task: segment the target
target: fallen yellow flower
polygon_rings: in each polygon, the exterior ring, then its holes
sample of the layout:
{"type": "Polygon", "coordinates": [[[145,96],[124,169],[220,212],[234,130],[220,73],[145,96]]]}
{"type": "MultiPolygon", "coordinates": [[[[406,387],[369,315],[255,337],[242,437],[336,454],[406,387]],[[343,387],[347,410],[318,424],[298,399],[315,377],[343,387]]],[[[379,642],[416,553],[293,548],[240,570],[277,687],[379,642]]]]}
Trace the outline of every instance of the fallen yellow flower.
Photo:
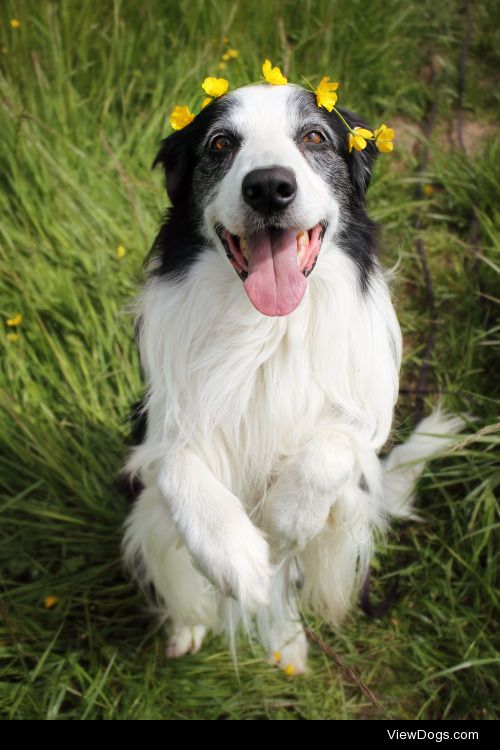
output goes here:
{"type": "Polygon", "coordinates": [[[276,65],[273,69],[271,61],[266,59],[262,67],[262,72],[264,77],[267,82],[273,85],[283,85],[287,84],[287,78],[283,76],[279,68],[276,65]]]}
{"type": "Polygon", "coordinates": [[[6,320],[7,325],[11,327],[16,327],[20,325],[22,323],[23,317],[20,313],[18,313],[13,317],[6,320]]]}
{"type": "Polygon", "coordinates": [[[329,77],[325,76],[321,80],[315,92],[318,106],[324,108],[329,112],[331,112],[336,103],[338,97],[335,92],[339,86],[339,82],[330,82],[329,77]]]}
{"type": "Polygon", "coordinates": [[[175,107],[170,116],[170,124],[173,130],[179,130],[183,128],[189,124],[193,121],[195,116],[190,111],[188,105],[180,106],[179,105],[175,107]]]}
{"type": "Polygon", "coordinates": [[[223,95],[227,92],[229,85],[229,81],[223,78],[206,77],[201,85],[206,94],[212,97],[219,97],[223,95]]]}

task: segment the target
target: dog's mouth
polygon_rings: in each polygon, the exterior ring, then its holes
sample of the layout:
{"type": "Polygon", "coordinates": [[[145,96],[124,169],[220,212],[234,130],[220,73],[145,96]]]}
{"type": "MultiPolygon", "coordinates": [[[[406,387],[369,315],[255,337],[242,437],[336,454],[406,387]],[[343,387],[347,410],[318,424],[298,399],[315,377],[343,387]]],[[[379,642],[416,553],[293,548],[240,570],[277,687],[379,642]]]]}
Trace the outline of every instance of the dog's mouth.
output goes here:
{"type": "Polygon", "coordinates": [[[216,226],[216,231],[224,247],[229,260],[242,280],[246,292],[254,307],[264,315],[273,316],[284,316],[292,312],[299,304],[304,296],[307,285],[306,279],[314,268],[320,251],[326,227],[326,223],[319,223],[308,230],[285,230],[274,227],[269,227],[247,235],[236,236],[232,234],[220,224],[216,226]]]}

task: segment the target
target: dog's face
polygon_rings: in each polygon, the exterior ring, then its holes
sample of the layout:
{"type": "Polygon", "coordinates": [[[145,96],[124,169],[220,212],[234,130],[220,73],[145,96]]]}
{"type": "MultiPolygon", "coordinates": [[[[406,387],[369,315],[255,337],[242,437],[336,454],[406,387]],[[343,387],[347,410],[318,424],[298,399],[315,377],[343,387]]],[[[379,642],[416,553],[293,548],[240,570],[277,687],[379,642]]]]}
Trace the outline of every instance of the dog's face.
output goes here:
{"type": "MultiPolygon", "coordinates": [[[[238,89],[213,103],[200,113],[190,125],[165,140],[156,161],[164,164],[172,209],[171,220],[181,221],[180,217],[196,226],[200,238],[209,238],[219,252],[226,255],[238,275],[251,302],[261,313],[272,316],[287,315],[297,307],[304,295],[308,276],[313,270],[326,238],[340,240],[348,227],[357,224],[357,232],[366,219],[364,212],[364,195],[370,179],[373,151],[371,144],[364,152],[347,153],[347,129],[338,116],[318,107],[313,93],[295,86],[256,85],[238,89]]],[[[361,250],[353,246],[351,238],[346,247],[360,267],[361,250]]],[[[364,125],[354,114],[343,112],[350,126],[364,125]]],[[[192,237],[189,246],[197,243],[192,237]]]]}

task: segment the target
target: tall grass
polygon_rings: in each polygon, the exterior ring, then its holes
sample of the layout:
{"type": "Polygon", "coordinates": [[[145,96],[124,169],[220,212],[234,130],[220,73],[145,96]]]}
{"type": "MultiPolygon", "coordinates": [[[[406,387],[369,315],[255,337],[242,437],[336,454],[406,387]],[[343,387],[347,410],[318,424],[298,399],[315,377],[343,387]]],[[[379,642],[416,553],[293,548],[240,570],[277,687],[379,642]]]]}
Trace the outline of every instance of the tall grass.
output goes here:
{"type": "Polygon", "coordinates": [[[0,477],[1,501],[0,711],[7,718],[323,718],[365,718],[377,715],[362,694],[313,649],[310,674],[292,681],[262,662],[258,647],[241,643],[239,673],[235,672],[223,641],[214,638],[200,654],[177,662],[165,661],[163,634],[155,632],[138,595],[122,573],[119,558],[120,530],[127,508],[111,483],[123,459],[129,406],[142,392],[128,306],[141,278],[141,262],[152,241],[166,202],[160,178],[149,170],[173,104],[199,105],[203,76],[218,73],[218,62],[228,43],[241,53],[224,72],[233,87],[257,79],[264,56],[286,66],[292,80],[329,74],[342,82],[341,101],[374,122],[397,120],[401,146],[394,156],[379,160],[369,197],[371,214],[384,225],[381,261],[389,267],[399,263],[393,289],[407,344],[396,433],[404,434],[411,422],[414,397],[409,395],[422,359],[429,323],[422,274],[415,252],[416,235],[424,238],[437,302],[438,328],[428,385],[430,406],[439,390],[448,408],[477,416],[471,440],[429,468],[420,486],[419,503],[425,521],[396,529],[375,563],[375,597],[398,575],[402,596],[387,619],[372,622],[356,611],[340,633],[332,634],[320,623],[313,624],[374,691],[394,718],[491,718],[495,715],[495,611],[497,606],[495,536],[498,526],[495,497],[500,478],[497,414],[498,382],[495,311],[499,298],[497,181],[498,143],[492,132],[495,113],[490,70],[498,45],[490,29],[493,2],[472,3],[474,27],[465,99],[466,120],[483,126],[468,157],[461,154],[452,135],[456,112],[458,65],[464,28],[461,4],[401,3],[394,0],[327,0],[230,2],[223,0],[96,2],[6,1],[0,10],[0,307],[4,330],[0,338],[0,477]],[[439,115],[427,171],[416,179],[415,130],[433,96],[439,97],[439,115]],[[9,341],[6,320],[19,312],[24,316],[17,341],[9,341]],[[469,236],[473,209],[480,229],[474,251],[469,236]],[[427,72],[431,55],[440,73],[432,90],[427,72]],[[423,201],[415,201],[415,179],[430,186],[423,201]],[[43,599],[53,594],[58,605],[46,610],[43,599]],[[413,229],[416,210],[422,216],[421,229],[413,229]],[[125,258],[117,257],[117,245],[126,247],[125,258]]]}

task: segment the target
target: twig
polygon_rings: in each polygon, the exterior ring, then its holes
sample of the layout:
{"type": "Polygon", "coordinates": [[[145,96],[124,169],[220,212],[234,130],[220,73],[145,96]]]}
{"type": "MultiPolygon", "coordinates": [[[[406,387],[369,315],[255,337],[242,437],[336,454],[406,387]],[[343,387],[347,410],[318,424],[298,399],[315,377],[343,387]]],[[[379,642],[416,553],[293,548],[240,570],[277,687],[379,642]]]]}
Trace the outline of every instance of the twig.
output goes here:
{"type": "MultiPolygon", "coordinates": [[[[431,321],[415,391],[414,427],[420,422],[423,416],[424,404],[423,394],[427,391],[427,383],[432,353],[435,347],[437,323],[435,313],[435,299],[431,275],[427,259],[424,241],[419,237],[416,241],[416,249],[423,273],[429,317],[431,321]]],[[[429,141],[436,122],[438,109],[437,96],[433,95],[422,125],[422,132],[425,140],[421,146],[417,170],[417,175],[422,176],[427,166],[429,158],[429,141]]],[[[420,179],[415,187],[415,199],[420,202],[423,198],[423,188],[420,179]]],[[[422,214],[418,213],[415,217],[412,227],[418,232],[423,226],[422,214]]],[[[431,86],[435,88],[436,72],[435,66],[431,56],[431,86]]]]}
{"type": "MultiPolygon", "coordinates": [[[[472,21],[470,5],[470,0],[464,0],[463,7],[465,19],[465,30],[464,39],[461,52],[459,66],[459,73],[457,87],[458,99],[456,119],[456,129],[458,145],[462,152],[467,158],[467,151],[463,137],[463,117],[464,101],[468,59],[472,35],[472,21]]],[[[476,278],[479,292],[479,303],[484,304],[485,300],[484,291],[481,280],[480,273],[479,221],[477,215],[476,209],[473,204],[471,208],[470,229],[470,243],[473,261],[472,268],[473,273],[476,278]]],[[[465,256],[464,263],[465,270],[467,266],[467,256],[465,256]]]]}
{"type": "Polygon", "coordinates": [[[461,450],[485,435],[492,434],[496,432],[500,431],[500,421],[492,424],[487,425],[482,428],[477,432],[464,438],[461,442],[456,444],[450,448],[448,452],[451,453],[461,450]]]}
{"type": "Polygon", "coordinates": [[[458,144],[461,150],[466,154],[466,150],[463,138],[463,108],[465,89],[467,62],[472,34],[472,26],[470,10],[470,4],[469,0],[465,0],[463,5],[466,27],[463,45],[460,57],[459,67],[458,90],[457,127],[457,136],[458,144]]]}
{"type": "Polygon", "coordinates": [[[332,648],[328,645],[318,636],[316,632],[306,626],[305,631],[308,640],[317,645],[320,649],[338,668],[346,679],[358,686],[362,692],[368,699],[386,718],[391,719],[391,717],[385,709],[380,703],[372,691],[367,686],[357,675],[351,667],[346,666],[338,655],[334,652],[332,648]]]}

